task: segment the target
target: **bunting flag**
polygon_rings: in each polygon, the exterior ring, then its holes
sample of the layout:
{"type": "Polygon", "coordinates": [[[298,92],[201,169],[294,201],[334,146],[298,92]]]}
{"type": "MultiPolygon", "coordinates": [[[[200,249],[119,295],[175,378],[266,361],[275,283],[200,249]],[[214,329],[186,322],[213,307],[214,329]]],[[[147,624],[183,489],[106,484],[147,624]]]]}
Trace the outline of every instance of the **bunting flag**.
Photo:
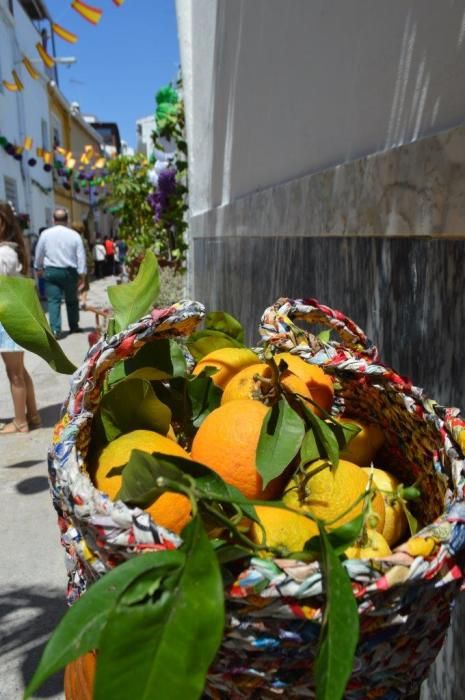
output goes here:
{"type": "Polygon", "coordinates": [[[98,8],[89,5],[85,3],[81,0],[72,0],[71,7],[86,20],[95,25],[100,21],[102,15],[102,11],[98,8]]]}
{"type": "Polygon", "coordinates": [[[116,6],[120,7],[123,4],[124,0],[113,0],[113,2],[116,6]]]}
{"type": "Polygon", "coordinates": [[[97,159],[95,163],[95,168],[98,169],[104,168],[106,164],[106,160],[104,157],[100,157],[102,158],[97,159]]]}
{"type": "Polygon", "coordinates": [[[33,141],[32,137],[28,136],[26,136],[23,143],[23,148],[28,151],[32,149],[33,141]]]}
{"type": "Polygon", "coordinates": [[[74,168],[76,164],[76,160],[73,158],[68,158],[65,163],[66,168],[73,169],[75,169],[74,168]]]}
{"type": "Polygon", "coordinates": [[[48,151],[43,151],[43,159],[44,163],[48,165],[51,164],[52,160],[52,153],[48,151]]]}
{"type": "Polygon", "coordinates": [[[36,150],[36,155],[41,158],[44,154],[44,149],[41,147],[37,147],[36,150]]]}
{"type": "Polygon", "coordinates": [[[22,60],[22,62],[32,79],[36,80],[39,79],[40,75],[36,70],[29,59],[28,59],[25,55],[22,60]]]}
{"type": "Polygon", "coordinates": [[[51,56],[49,55],[40,42],[39,41],[36,45],[36,47],[37,51],[40,57],[47,68],[51,68],[53,67],[55,63],[55,59],[51,56]]]}
{"type": "Polygon", "coordinates": [[[22,91],[25,88],[19,77],[16,71],[13,68],[12,73],[13,83],[6,81],[2,81],[3,86],[8,90],[12,92],[22,91]]]}
{"type": "Polygon", "coordinates": [[[72,32],[64,28],[56,23],[52,23],[52,30],[63,40],[73,44],[78,41],[78,36],[72,32]]]}
{"type": "Polygon", "coordinates": [[[67,152],[63,147],[57,146],[56,146],[54,150],[59,154],[63,156],[66,156],[67,152]]]}

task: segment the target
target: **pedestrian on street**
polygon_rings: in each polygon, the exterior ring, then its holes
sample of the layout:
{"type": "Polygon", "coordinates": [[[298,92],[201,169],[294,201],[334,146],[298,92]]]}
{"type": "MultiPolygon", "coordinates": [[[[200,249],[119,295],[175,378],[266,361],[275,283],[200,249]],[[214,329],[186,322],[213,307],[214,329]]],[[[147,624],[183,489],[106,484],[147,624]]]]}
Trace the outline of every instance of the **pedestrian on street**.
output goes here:
{"type": "Polygon", "coordinates": [[[101,238],[97,238],[94,246],[92,251],[94,263],[94,271],[96,279],[102,279],[105,275],[105,267],[106,253],[105,248],[102,242],[101,238]]]}
{"type": "Polygon", "coordinates": [[[115,246],[113,240],[106,236],[105,235],[103,244],[105,248],[106,254],[106,276],[115,274],[114,273],[115,246]]]}
{"type": "Polygon", "coordinates": [[[80,308],[85,309],[87,302],[87,297],[90,286],[90,275],[93,265],[93,259],[92,252],[89,245],[86,226],[84,222],[76,221],[71,222],[71,228],[80,234],[84,246],[86,257],[86,272],[83,285],[80,291],[79,298],[80,308]]]}
{"type": "Polygon", "coordinates": [[[68,212],[62,208],[57,208],[54,213],[53,219],[55,225],[43,231],[36,246],[35,261],[35,268],[45,277],[49,317],[51,327],[55,337],[59,339],[63,338],[61,319],[61,305],[63,294],[65,299],[70,333],[83,332],[79,325],[79,302],[78,293],[84,284],[86,272],[86,258],[85,251],[81,236],[68,226],[68,212]]]}
{"type": "MultiPolygon", "coordinates": [[[[37,408],[34,388],[32,380],[24,365],[24,350],[10,337],[0,322],[0,353],[5,364],[7,375],[9,380],[15,416],[13,420],[5,425],[0,430],[0,436],[16,433],[28,433],[30,429],[41,427],[41,421],[37,408]]],[[[10,276],[26,275],[28,271],[28,257],[24,240],[19,226],[12,210],[8,204],[0,202],[0,274],[10,276]]]]}

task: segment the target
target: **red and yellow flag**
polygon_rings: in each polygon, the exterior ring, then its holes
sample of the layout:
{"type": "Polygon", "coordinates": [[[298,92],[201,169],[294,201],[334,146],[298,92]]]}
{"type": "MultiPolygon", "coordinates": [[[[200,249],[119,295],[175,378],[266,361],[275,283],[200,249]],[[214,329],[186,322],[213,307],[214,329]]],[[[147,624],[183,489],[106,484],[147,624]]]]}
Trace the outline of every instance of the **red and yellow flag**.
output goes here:
{"type": "Polygon", "coordinates": [[[85,19],[91,23],[95,25],[100,21],[102,14],[102,10],[98,8],[92,6],[85,3],[81,0],[72,0],[71,7],[81,15],[85,19]]]}
{"type": "Polygon", "coordinates": [[[22,60],[22,62],[32,79],[36,80],[39,79],[40,75],[36,70],[29,59],[25,56],[24,56],[22,60]]]}
{"type": "Polygon", "coordinates": [[[120,6],[123,4],[124,0],[113,0],[113,3],[117,6],[119,7],[120,6]]]}
{"type": "Polygon", "coordinates": [[[8,90],[12,92],[22,91],[25,88],[19,77],[16,71],[13,68],[12,73],[13,83],[3,80],[2,83],[4,87],[8,90]]]}
{"type": "Polygon", "coordinates": [[[53,67],[55,63],[55,59],[51,56],[49,55],[40,42],[36,43],[36,48],[40,57],[47,68],[51,68],[53,67]]]}
{"type": "Polygon", "coordinates": [[[69,43],[73,44],[77,42],[78,36],[72,32],[64,28],[56,23],[52,23],[52,28],[55,34],[56,34],[61,38],[69,43]]]}

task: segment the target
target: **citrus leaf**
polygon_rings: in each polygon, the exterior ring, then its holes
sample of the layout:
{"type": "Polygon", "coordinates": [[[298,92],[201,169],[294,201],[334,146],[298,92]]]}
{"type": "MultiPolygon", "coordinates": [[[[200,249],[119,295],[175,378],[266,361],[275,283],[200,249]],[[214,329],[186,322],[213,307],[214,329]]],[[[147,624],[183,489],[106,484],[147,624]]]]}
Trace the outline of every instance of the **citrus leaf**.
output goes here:
{"type": "Polygon", "coordinates": [[[214,330],[198,331],[192,334],[187,341],[187,346],[189,351],[197,362],[209,353],[215,350],[227,347],[244,348],[243,344],[230,336],[222,332],[214,330]]]}
{"type": "Polygon", "coordinates": [[[342,700],[347,683],[352,673],[353,663],[359,635],[359,619],[357,605],[353,594],[350,580],[345,570],[333,549],[324,528],[319,523],[321,544],[323,556],[321,560],[326,596],[326,602],[324,618],[320,634],[319,649],[315,664],[316,700],[342,700]]]}
{"type": "Polygon", "coordinates": [[[121,601],[113,610],[102,634],[94,690],[94,700],[125,700],[129,697],[145,700],[155,697],[197,699],[202,695],[208,669],[215,656],[222,639],[224,624],[224,597],[221,573],[217,559],[198,515],[183,531],[185,563],[173,589],[162,591],[155,602],[150,601],[137,605],[126,605],[121,601]]]}
{"type": "Polygon", "coordinates": [[[337,421],[332,421],[328,423],[330,428],[332,429],[336,437],[340,450],[344,449],[350,442],[361,430],[360,426],[350,423],[341,423],[337,421]]]}
{"type": "Polygon", "coordinates": [[[139,378],[128,378],[116,384],[103,396],[100,407],[100,415],[107,441],[110,441],[127,432],[138,429],[153,430],[164,435],[168,432],[171,420],[171,410],[157,398],[154,390],[149,382],[139,378]]]}
{"type": "Polygon", "coordinates": [[[209,413],[219,407],[221,400],[222,393],[221,389],[214,384],[209,375],[218,371],[216,368],[207,368],[200,374],[201,375],[189,377],[187,384],[187,393],[191,403],[192,411],[192,420],[194,427],[198,428],[209,413]]]}
{"type": "Polygon", "coordinates": [[[305,433],[305,425],[302,419],[289,405],[286,399],[282,398],[266,414],[262,427],[256,451],[257,468],[263,480],[263,489],[271,481],[282,474],[299,450],[305,433]]]}
{"type": "Polygon", "coordinates": [[[406,517],[411,535],[415,535],[418,531],[418,521],[413,515],[410,511],[405,502],[400,498],[400,503],[406,517]]]}
{"type": "Polygon", "coordinates": [[[239,321],[231,315],[223,311],[217,311],[215,312],[209,312],[205,318],[205,330],[211,330],[220,331],[242,343],[244,343],[244,331],[243,327],[239,321]]]}
{"type": "Polygon", "coordinates": [[[20,277],[2,276],[0,278],[0,320],[9,335],[23,348],[36,354],[46,361],[52,369],[60,373],[67,374],[73,373],[76,369],[73,363],[67,358],[52,332],[40,303],[33,280],[20,277]]]}
{"type": "Polygon", "coordinates": [[[144,368],[151,368],[158,371],[160,375],[157,379],[166,379],[185,375],[186,369],[186,361],[179,345],[175,340],[161,339],[149,342],[139,349],[135,355],[124,362],[126,374],[129,375],[144,368]]]}
{"type": "MultiPolygon", "coordinates": [[[[338,556],[344,553],[346,549],[354,543],[360,535],[362,530],[366,514],[362,513],[352,520],[330,531],[327,535],[330,544],[336,555],[338,556]]],[[[322,544],[320,536],[314,536],[305,543],[304,550],[312,553],[318,556],[322,553],[322,544]]]]}
{"type": "Polygon", "coordinates": [[[320,441],[324,450],[325,454],[332,466],[337,467],[339,460],[339,447],[337,439],[334,433],[328,425],[311,411],[307,407],[304,402],[299,397],[299,402],[307,419],[313,428],[317,441],[320,441]]]}
{"type": "Polygon", "coordinates": [[[328,329],[326,329],[317,334],[319,335],[317,336],[322,342],[327,343],[329,342],[331,334],[331,331],[328,329]]]}
{"type": "Polygon", "coordinates": [[[159,294],[159,269],[156,257],[152,251],[148,250],[145,255],[135,279],[131,282],[125,284],[110,286],[107,290],[109,299],[114,311],[115,332],[119,332],[145,315],[151,310],[159,294]]]}
{"type": "Polygon", "coordinates": [[[311,429],[305,433],[300,450],[301,465],[305,465],[320,458],[322,450],[316,439],[314,431],[311,429]]]}
{"type": "Polygon", "coordinates": [[[90,587],[88,591],[68,610],[56,628],[45,648],[38,666],[24,694],[24,700],[30,697],[48,677],[76,658],[91,650],[99,647],[100,638],[111,611],[121,594],[133,583],[148,572],[155,572],[156,577],[179,568],[183,565],[185,557],[182,551],[148,553],[142,557],[134,558],[122,564],[104,576],[90,587]]]}

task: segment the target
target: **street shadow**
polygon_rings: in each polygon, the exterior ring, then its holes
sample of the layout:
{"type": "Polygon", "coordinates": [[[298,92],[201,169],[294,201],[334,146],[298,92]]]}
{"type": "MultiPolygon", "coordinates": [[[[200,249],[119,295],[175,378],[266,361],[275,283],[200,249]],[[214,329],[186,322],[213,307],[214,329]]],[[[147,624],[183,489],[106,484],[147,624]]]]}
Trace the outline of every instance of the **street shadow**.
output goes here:
{"type": "MultiPolygon", "coordinates": [[[[32,591],[28,588],[11,588],[0,593],[0,658],[6,661],[6,654],[9,659],[17,657],[20,667],[25,687],[32,677],[41,657],[44,648],[52,632],[67,610],[64,598],[64,590],[53,590],[37,587],[32,591]]],[[[48,698],[63,692],[63,671],[49,678],[33,696],[40,698],[48,698]]]]}
{"type": "Polygon", "coordinates": [[[43,459],[39,460],[23,460],[23,461],[12,464],[7,465],[8,470],[9,469],[26,469],[43,463],[45,461],[43,459]]]}
{"type": "Polygon", "coordinates": [[[50,428],[54,427],[56,423],[60,420],[61,411],[63,404],[62,403],[52,404],[54,405],[45,406],[38,411],[42,421],[42,428],[50,428]]]}
{"type": "Polygon", "coordinates": [[[32,495],[49,490],[49,484],[48,480],[46,476],[35,476],[23,480],[17,483],[15,487],[18,492],[23,495],[32,495]]]}

